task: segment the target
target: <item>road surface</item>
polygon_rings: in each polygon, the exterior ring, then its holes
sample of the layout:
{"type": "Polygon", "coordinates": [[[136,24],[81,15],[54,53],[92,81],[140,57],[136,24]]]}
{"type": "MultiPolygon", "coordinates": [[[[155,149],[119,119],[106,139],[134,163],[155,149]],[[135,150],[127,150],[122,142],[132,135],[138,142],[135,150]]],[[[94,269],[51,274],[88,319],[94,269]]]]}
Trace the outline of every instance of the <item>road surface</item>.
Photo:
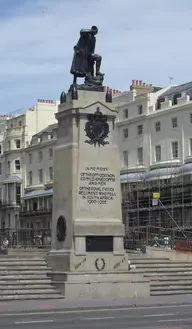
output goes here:
{"type": "Polygon", "coordinates": [[[0,313],[0,323],[2,329],[58,329],[136,329],[192,329],[192,305],[166,305],[164,306],[152,306],[136,307],[106,308],[83,310],[50,310],[31,311],[12,313],[0,313]]]}

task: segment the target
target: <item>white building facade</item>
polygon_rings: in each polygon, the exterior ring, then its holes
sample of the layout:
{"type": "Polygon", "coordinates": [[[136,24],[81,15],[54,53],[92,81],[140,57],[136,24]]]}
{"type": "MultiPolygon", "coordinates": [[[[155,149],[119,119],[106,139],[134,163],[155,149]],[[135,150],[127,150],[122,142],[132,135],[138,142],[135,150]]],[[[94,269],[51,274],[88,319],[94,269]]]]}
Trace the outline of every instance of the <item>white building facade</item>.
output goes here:
{"type": "Polygon", "coordinates": [[[115,96],[115,101],[119,109],[119,117],[116,125],[119,145],[120,155],[122,162],[121,178],[123,194],[123,201],[125,205],[129,226],[137,225],[141,227],[148,225],[159,227],[160,223],[165,226],[169,222],[170,227],[177,226],[181,228],[192,227],[192,189],[187,184],[192,182],[192,82],[177,86],[171,86],[158,90],[149,90],[149,86],[137,83],[133,83],[133,90],[124,95],[115,96]],[[159,192],[162,202],[162,210],[159,204],[158,209],[152,206],[152,198],[153,192],[159,192]],[[142,93],[138,92],[140,86],[143,91],[146,87],[146,93],[142,93]]]}
{"type": "Polygon", "coordinates": [[[53,184],[53,172],[54,150],[57,138],[57,124],[52,124],[33,136],[30,145],[25,150],[26,178],[26,184],[24,194],[22,198],[22,208],[20,214],[20,218],[22,221],[23,228],[38,230],[48,230],[51,228],[52,206],[53,184]]]}
{"type": "MultiPolygon", "coordinates": [[[[118,122],[116,123],[119,146],[122,162],[122,170],[128,172],[152,171],[156,168],[165,167],[172,167],[180,165],[184,165],[192,160],[192,101],[188,89],[190,85],[192,91],[192,83],[180,86],[164,88],[157,92],[138,95],[134,90],[127,93],[127,97],[128,101],[120,105],[118,122]]],[[[121,100],[121,94],[115,98],[121,100]]]]}
{"type": "Polygon", "coordinates": [[[1,171],[0,180],[1,189],[0,222],[1,228],[6,229],[16,229],[22,227],[22,220],[20,220],[20,211],[21,199],[24,194],[24,191],[27,183],[26,178],[25,150],[30,143],[33,135],[55,121],[55,113],[57,112],[58,102],[51,100],[41,100],[39,99],[33,108],[28,109],[22,113],[15,113],[6,120],[5,127],[6,127],[3,133],[1,143],[3,151],[0,156],[0,167],[1,171]]]}

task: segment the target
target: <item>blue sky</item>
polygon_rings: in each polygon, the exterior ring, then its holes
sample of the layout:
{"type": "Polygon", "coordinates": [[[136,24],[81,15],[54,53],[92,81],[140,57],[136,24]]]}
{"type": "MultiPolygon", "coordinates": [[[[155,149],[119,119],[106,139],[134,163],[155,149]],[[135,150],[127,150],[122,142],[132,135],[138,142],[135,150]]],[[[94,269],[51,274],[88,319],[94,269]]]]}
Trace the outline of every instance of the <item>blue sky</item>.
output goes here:
{"type": "Polygon", "coordinates": [[[99,29],[97,40],[96,52],[103,56],[102,70],[105,74],[105,84],[120,90],[128,90],[132,79],[136,79],[162,86],[169,84],[169,75],[174,77],[173,83],[177,84],[192,81],[192,24],[191,20],[192,0],[73,0],[0,0],[0,43],[1,47],[0,58],[0,112],[5,113],[21,108],[27,108],[34,105],[38,98],[51,99],[58,99],[61,91],[67,90],[72,81],[69,71],[73,54],[73,47],[78,40],[80,28],[88,28],[92,25],[97,25],[99,29]]]}

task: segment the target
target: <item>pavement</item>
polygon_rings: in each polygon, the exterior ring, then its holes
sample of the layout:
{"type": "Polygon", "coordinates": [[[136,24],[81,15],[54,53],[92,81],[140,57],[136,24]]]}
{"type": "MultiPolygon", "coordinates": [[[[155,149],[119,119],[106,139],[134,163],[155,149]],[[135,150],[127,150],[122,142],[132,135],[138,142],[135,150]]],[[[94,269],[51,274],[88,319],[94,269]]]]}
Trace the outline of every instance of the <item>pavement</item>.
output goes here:
{"type": "Polygon", "coordinates": [[[116,308],[115,307],[107,308],[101,307],[97,309],[91,309],[57,310],[39,311],[7,314],[3,313],[0,314],[0,318],[1,328],[6,329],[52,329],[89,329],[150,329],[192,329],[192,318],[191,305],[186,305],[173,305],[157,306],[151,305],[132,307],[127,306],[116,308]]]}
{"type": "Polygon", "coordinates": [[[180,305],[191,304],[192,308],[192,295],[181,295],[175,296],[155,296],[139,298],[135,298],[112,300],[107,299],[97,300],[67,300],[63,299],[39,300],[27,300],[19,301],[21,300],[9,301],[0,301],[0,314],[4,313],[8,314],[12,313],[40,311],[57,310],[81,310],[107,308],[112,308],[133,307],[131,308],[146,306],[153,306],[176,305],[180,305]]]}

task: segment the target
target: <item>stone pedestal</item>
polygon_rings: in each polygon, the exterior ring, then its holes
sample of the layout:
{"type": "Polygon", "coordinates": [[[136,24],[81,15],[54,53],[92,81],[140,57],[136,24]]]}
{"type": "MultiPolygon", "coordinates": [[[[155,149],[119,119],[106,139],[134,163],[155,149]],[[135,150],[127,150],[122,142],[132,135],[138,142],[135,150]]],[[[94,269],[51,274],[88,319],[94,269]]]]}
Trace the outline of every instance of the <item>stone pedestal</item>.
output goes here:
{"type": "Polygon", "coordinates": [[[58,121],[58,138],[55,150],[54,167],[54,184],[52,230],[52,249],[48,257],[48,263],[52,270],[51,277],[55,285],[59,287],[66,298],[84,298],[81,291],[88,291],[89,298],[101,298],[104,293],[104,285],[113,297],[127,297],[131,295],[129,274],[126,278],[125,270],[128,274],[128,258],[124,248],[124,227],[122,223],[120,185],[120,158],[115,133],[115,124],[116,112],[111,103],[105,103],[105,92],[78,91],[78,100],[71,100],[71,93],[67,93],[66,102],[60,105],[56,117],[58,121]],[[63,226],[66,230],[62,239],[58,225],[58,219],[61,215],[65,222],[63,226]],[[87,281],[91,288],[87,290],[87,281]],[[102,283],[98,279],[102,277],[102,283]]]}

